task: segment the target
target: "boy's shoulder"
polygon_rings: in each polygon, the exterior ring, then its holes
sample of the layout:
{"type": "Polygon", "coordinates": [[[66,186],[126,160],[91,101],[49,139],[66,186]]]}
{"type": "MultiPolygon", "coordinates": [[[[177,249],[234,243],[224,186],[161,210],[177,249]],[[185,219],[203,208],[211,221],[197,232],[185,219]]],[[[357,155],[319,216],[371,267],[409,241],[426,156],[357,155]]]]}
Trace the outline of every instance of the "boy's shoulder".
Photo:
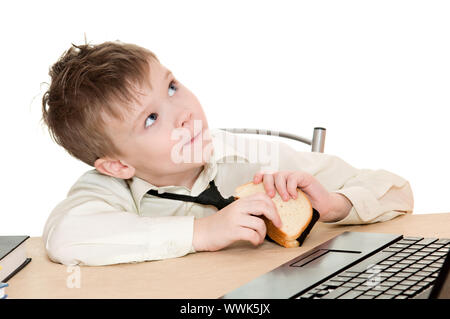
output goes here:
{"type": "Polygon", "coordinates": [[[74,184],[71,189],[70,192],[74,191],[81,188],[84,189],[90,188],[91,189],[103,190],[107,192],[111,192],[115,193],[118,192],[128,191],[128,185],[126,180],[121,179],[100,173],[97,169],[91,169],[82,174],[74,184]]]}

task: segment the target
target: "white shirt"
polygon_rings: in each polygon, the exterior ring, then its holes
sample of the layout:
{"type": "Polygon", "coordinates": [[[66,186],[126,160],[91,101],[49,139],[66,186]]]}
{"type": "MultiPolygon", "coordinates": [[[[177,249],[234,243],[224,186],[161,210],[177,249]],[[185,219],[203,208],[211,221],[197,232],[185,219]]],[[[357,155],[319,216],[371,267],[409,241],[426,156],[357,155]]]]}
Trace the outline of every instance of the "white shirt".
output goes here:
{"type": "Polygon", "coordinates": [[[202,218],[216,213],[218,209],[213,206],[162,198],[146,194],[152,188],[160,193],[165,192],[196,196],[205,190],[212,179],[224,198],[234,195],[235,187],[252,181],[255,173],[261,170],[269,172],[279,170],[303,170],[314,176],[328,191],[342,194],[348,198],[353,206],[348,216],[335,224],[363,224],[385,221],[413,210],[413,196],[409,182],[399,176],[384,170],[356,169],[338,157],[322,153],[298,151],[278,139],[271,141],[240,134],[235,134],[217,129],[210,130],[214,149],[213,155],[196,180],[191,190],[183,186],[171,186],[157,187],[137,177],[127,180],[120,179],[102,174],[95,169],[88,171],[79,178],[68,192],[67,198],[57,205],[51,213],[44,228],[43,237],[49,258],[53,261],[68,265],[102,265],[164,259],[177,257],[196,252],[192,246],[194,218],[202,218]],[[255,156],[254,145],[262,155],[266,150],[272,150],[269,162],[267,156],[255,156]]]}

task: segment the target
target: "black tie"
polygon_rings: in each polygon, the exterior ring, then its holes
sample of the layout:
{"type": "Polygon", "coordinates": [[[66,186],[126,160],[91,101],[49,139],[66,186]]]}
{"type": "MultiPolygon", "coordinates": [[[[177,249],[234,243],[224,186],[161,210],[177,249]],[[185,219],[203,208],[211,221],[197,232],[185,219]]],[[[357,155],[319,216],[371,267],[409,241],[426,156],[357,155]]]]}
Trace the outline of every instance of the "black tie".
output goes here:
{"type": "Polygon", "coordinates": [[[185,201],[193,202],[205,205],[213,205],[220,210],[230,204],[236,199],[232,196],[226,199],[222,197],[215,184],[213,179],[209,184],[209,188],[208,188],[197,196],[181,195],[183,194],[165,193],[160,194],[155,190],[150,190],[146,193],[148,194],[164,198],[185,201]]]}

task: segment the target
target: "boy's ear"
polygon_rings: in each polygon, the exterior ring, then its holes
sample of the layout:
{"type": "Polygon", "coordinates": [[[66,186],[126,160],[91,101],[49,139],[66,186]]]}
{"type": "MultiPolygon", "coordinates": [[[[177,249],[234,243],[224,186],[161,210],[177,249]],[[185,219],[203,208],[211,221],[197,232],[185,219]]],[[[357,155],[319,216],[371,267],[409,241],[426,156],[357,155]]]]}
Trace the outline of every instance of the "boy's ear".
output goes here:
{"type": "Polygon", "coordinates": [[[97,170],[103,174],[118,178],[124,179],[128,179],[134,176],[135,172],[135,168],[129,165],[123,161],[106,157],[100,158],[95,161],[94,165],[97,170]]]}

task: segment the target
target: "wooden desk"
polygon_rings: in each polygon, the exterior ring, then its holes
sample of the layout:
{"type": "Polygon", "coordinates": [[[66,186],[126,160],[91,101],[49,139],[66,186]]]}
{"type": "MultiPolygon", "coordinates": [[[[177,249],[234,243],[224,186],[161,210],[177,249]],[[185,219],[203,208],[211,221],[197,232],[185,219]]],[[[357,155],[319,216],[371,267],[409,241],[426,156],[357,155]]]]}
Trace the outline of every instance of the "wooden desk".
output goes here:
{"type": "Polygon", "coordinates": [[[335,226],[319,223],[313,229],[305,241],[303,247],[293,248],[284,248],[267,241],[257,247],[247,242],[238,242],[224,250],[215,252],[202,252],[166,260],[96,267],[78,267],[80,283],[80,288],[67,288],[67,280],[74,277],[77,270],[72,268],[72,272],[68,272],[69,267],[51,262],[46,255],[42,239],[36,236],[26,241],[27,254],[34,260],[10,280],[6,291],[9,299],[20,298],[216,298],[271,270],[310,249],[345,231],[388,233],[427,237],[450,238],[450,213],[445,214],[409,215],[396,218],[387,222],[361,226],[335,226]]]}

